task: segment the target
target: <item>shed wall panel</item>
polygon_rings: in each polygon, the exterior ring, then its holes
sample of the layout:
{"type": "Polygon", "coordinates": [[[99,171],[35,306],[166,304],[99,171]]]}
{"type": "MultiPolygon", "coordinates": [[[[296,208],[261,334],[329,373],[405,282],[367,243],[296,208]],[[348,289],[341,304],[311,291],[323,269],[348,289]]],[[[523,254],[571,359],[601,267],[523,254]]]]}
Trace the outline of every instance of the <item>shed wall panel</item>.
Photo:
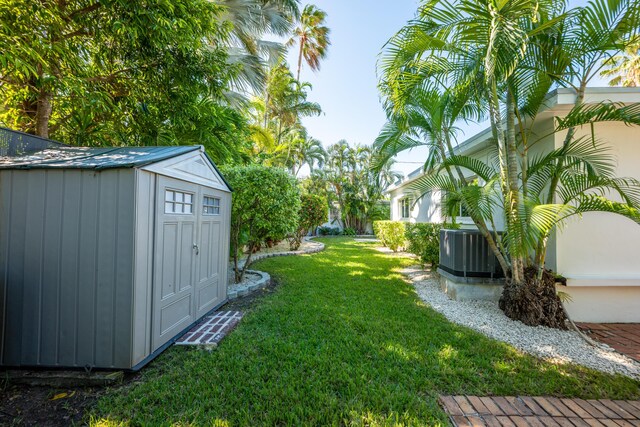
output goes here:
{"type": "MultiPolygon", "coordinates": [[[[42,256],[41,279],[36,284],[40,290],[41,300],[40,304],[41,310],[40,324],[36,326],[40,335],[39,364],[50,366],[55,365],[57,360],[59,331],[58,330],[58,314],[62,307],[59,296],[60,280],[60,270],[62,231],[62,211],[64,202],[64,173],[51,173],[47,171],[44,178],[46,183],[44,191],[45,206],[44,210],[42,256]]],[[[38,186],[37,184],[29,189],[32,195],[36,191],[37,197],[30,196],[30,200],[41,197],[42,186],[38,186]]],[[[25,309],[25,317],[30,315],[25,309]]]]}
{"type": "MultiPolygon", "coordinates": [[[[81,201],[78,220],[79,226],[79,260],[78,283],[83,284],[95,284],[97,280],[97,265],[98,249],[95,244],[98,240],[98,219],[95,213],[99,212],[99,181],[95,179],[81,179],[81,201]]],[[[78,286],[78,322],[76,333],[78,345],[75,350],[76,361],[95,360],[95,350],[94,339],[96,331],[95,305],[96,285],[91,286],[78,286]]]]}
{"type": "Polygon", "coordinates": [[[78,344],[76,330],[80,321],[78,317],[79,306],[78,293],[80,284],[79,280],[80,240],[80,223],[76,215],[82,216],[81,208],[82,196],[82,180],[74,179],[73,175],[66,174],[64,185],[65,191],[64,198],[65,202],[62,217],[62,228],[63,232],[61,240],[61,254],[60,277],[65,279],[60,281],[60,301],[68,309],[59,311],[59,349],[57,363],[64,365],[72,365],[76,359],[76,348],[78,344]]]}
{"type": "Polygon", "coordinates": [[[4,345],[2,357],[2,363],[15,363],[21,359],[21,341],[16,338],[22,336],[23,332],[22,319],[22,303],[25,290],[22,286],[7,287],[8,277],[21,277],[25,270],[25,237],[27,229],[26,224],[27,219],[26,215],[15,216],[9,206],[13,207],[17,211],[26,212],[28,192],[28,186],[25,180],[15,180],[12,172],[7,172],[0,175],[0,184],[3,192],[2,205],[2,224],[4,224],[2,239],[2,246],[5,253],[2,259],[3,279],[1,285],[6,296],[5,304],[4,329],[4,345]],[[19,193],[23,197],[13,197],[19,193]],[[9,345],[12,339],[14,345],[9,345]]]}
{"type": "Polygon", "coordinates": [[[115,265],[117,242],[116,230],[118,225],[117,206],[118,201],[117,188],[114,184],[115,176],[110,179],[100,179],[98,194],[100,202],[97,214],[98,218],[97,228],[98,232],[98,242],[96,304],[96,333],[95,338],[96,352],[95,359],[98,366],[111,366],[113,359],[113,352],[115,308],[114,288],[115,276],[115,265]],[[107,199],[110,203],[104,203],[107,199]]]}
{"type": "Polygon", "coordinates": [[[135,196],[134,177],[134,170],[121,169],[118,174],[117,188],[118,200],[118,208],[116,212],[118,216],[116,232],[115,286],[114,299],[115,297],[113,329],[114,333],[113,360],[115,366],[131,366],[132,344],[133,291],[134,255],[135,196]]]}
{"type": "Polygon", "coordinates": [[[2,196],[1,222],[5,225],[0,240],[3,249],[1,290],[6,291],[8,301],[3,328],[6,335],[1,362],[10,365],[130,367],[131,358],[134,204],[134,172],[131,168],[98,172],[83,170],[41,170],[0,172],[2,196]]]}
{"type": "Polygon", "coordinates": [[[133,325],[133,356],[132,364],[136,365],[151,353],[151,314],[153,266],[153,246],[154,242],[153,238],[155,226],[155,174],[141,170],[136,170],[136,211],[135,216],[136,220],[135,231],[135,273],[133,303],[134,320],[133,325]]]}
{"type": "MultiPolygon", "coordinates": [[[[22,306],[29,306],[30,310],[20,310],[21,326],[21,336],[17,336],[16,346],[20,342],[20,353],[22,360],[29,364],[38,364],[40,349],[40,327],[42,320],[42,292],[40,284],[42,280],[43,270],[44,238],[44,229],[46,222],[46,215],[45,211],[46,203],[45,197],[46,191],[46,171],[39,171],[26,176],[14,171],[14,185],[12,189],[11,208],[15,208],[12,213],[11,228],[17,232],[13,237],[10,243],[10,257],[16,256],[23,259],[23,271],[17,271],[11,277],[15,280],[19,277],[19,286],[15,288],[16,292],[22,291],[22,306]],[[15,206],[15,202],[24,197],[24,205],[15,206]],[[20,234],[24,240],[19,242],[20,234]]],[[[10,328],[9,333],[13,332],[10,328]]]]}

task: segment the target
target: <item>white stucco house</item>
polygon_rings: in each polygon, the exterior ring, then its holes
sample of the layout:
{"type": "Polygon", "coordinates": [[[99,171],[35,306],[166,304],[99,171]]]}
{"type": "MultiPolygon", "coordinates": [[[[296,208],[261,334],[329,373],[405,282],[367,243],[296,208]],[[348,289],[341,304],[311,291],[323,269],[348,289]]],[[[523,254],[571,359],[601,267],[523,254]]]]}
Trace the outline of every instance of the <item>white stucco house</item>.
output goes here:
{"type": "MultiPolygon", "coordinates": [[[[574,218],[562,229],[557,231],[549,246],[547,266],[567,278],[567,284],[560,289],[572,298],[566,305],[572,320],[588,322],[640,322],[640,226],[629,219],[614,214],[588,213],[581,218],[574,218]]],[[[640,179],[640,127],[628,126],[618,122],[597,123],[595,130],[597,137],[612,146],[617,162],[617,176],[640,179]]],[[[437,191],[417,201],[412,200],[408,186],[422,175],[420,168],[388,190],[391,201],[391,219],[410,222],[442,222],[441,196],[437,191]]],[[[537,146],[536,152],[544,152],[561,147],[565,133],[550,134],[554,124],[554,117],[562,117],[574,106],[575,93],[568,89],[559,89],[549,94],[547,108],[538,118],[533,131],[540,135],[548,135],[537,146]]],[[[586,103],[609,101],[619,103],[640,103],[640,88],[589,88],[586,95],[586,103]]],[[[491,130],[487,129],[461,143],[456,149],[458,153],[487,160],[490,152],[491,130]]],[[[474,228],[473,222],[462,215],[456,219],[463,227],[474,228]]],[[[591,127],[578,130],[578,135],[591,135],[591,127]]],[[[500,230],[503,225],[498,223],[496,227],[500,230]]],[[[496,219],[503,217],[496,214],[496,219]]]]}

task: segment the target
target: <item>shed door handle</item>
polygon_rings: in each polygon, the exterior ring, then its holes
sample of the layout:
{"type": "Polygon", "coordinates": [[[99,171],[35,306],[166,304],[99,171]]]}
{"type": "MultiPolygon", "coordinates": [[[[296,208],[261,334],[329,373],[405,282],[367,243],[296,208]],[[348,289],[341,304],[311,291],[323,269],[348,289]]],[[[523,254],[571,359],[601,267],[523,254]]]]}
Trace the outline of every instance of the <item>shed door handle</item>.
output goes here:
{"type": "Polygon", "coordinates": [[[199,248],[197,244],[194,244],[193,246],[193,250],[194,248],[196,252],[196,255],[199,255],[199,248]]]}

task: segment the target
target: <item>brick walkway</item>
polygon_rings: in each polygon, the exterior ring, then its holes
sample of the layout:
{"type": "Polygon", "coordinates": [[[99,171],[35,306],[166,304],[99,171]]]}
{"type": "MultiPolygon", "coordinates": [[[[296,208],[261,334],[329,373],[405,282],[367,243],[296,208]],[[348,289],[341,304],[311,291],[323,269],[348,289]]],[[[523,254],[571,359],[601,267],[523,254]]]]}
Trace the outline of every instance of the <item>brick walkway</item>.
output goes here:
{"type": "Polygon", "coordinates": [[[204,345],[215,346],[230,332],[235,328],[243,316],[243,313],[238,311],[220,311],[205,317],[196,325],[176,341],[176,345],[204,345]]]}
{"type": "Polygon", "coordinates": [[[463,427],[474,427],[478,426],[497,427],[501,426],[510,427],[629,427],[640,426],[640,401],[566,399],[549,397],[487,397],[465,396],[441,396],[439,400],[441,405],[448,414],[454,426],[463,427]]]}
{"type": "Polygon", "coordinates": [[[586,323],[578,323],[577,326],[591,337],[612,347],[617,351],[630,357],[640,362],[640,324],[635,323],[631,324],[612,323],[608,324],[586,323]]]}

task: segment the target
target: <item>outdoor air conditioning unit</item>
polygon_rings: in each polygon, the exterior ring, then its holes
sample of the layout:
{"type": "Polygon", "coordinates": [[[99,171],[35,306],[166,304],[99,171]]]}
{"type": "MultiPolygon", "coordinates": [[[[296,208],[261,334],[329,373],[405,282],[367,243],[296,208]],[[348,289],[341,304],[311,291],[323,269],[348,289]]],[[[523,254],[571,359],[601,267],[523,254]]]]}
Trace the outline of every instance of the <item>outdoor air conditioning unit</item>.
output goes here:
{"type": "Polygon", "coordinates": [[[454,276],[469,278],[500,278],[504,276],[501,268],[497,259],[489,247],[487,241],[478,230],[474,230],[462,229],[458,230],[442,229],[440,232],[440,261],[439,268],[444,271],[454,276]]]}

